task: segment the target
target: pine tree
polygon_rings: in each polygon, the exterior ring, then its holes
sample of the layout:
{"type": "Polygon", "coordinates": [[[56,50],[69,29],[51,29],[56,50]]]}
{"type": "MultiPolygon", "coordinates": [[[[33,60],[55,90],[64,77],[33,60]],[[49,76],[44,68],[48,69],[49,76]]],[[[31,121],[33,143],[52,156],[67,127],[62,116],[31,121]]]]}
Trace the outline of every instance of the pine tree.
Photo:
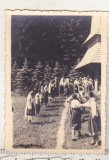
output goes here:
{"type": "Polygon", "coordinates": [[[29,67],[28,62],[26,57],[23,65],[22,68],[23,69],[18,69],[18,72],[16,78],[16,85],[17,87],[16,92],[20,94],[27,95],[28,93],[31,89],[31,71],[33,70],[29,69],[29,67]]]}
{"type": "Polygon", "coordinates": [[[55,77],[61,78],[61,72],[62,70],[60,65],[59,62],[56,62],[55,67],[54,67],[52,76],[55,77]]]}
{"type": "Polygon", "coordinates": [[[22,71],[22,69],[18,69],[18,70],[16,78],[16,93],[22,95],[24,94],[24,89],[23,91],[24,87],[24,79],[22,71]]]}
{"type": "Polygon", "coordinates": [[[17,61],[15,61],[12,66],[11,73],[11,90],[14,91],[15,91],[16,87],[16,78],[18,66],[16,62],[17,61]]]}
{"type": "Polygon", "coordinates": [[[70,68],[69,73],[68,75],[71,81],[73,81],[75,78],[74,72],[75,74],[74,66],[71,66],[71,70],[70,68]]]}
{"type": "Polygon", "coordinates": [[[62,68],[62,73],[61,71],[62,75],[67,76],[68,74],[69,69],[68,65],[63,65],[62,68]]]}
{"type": "Polygon", "coordinates": [[[43,72],[43,66],[40,60],[35,67],[35,68],[32,74],[33,75],[32,78],[32,86],[36,88],[37,88],[39,84],[43,81],[44,73],[43,74],[44,70],[43,72]]]}
{"type": "Polygon", "coordinates": [[[51,80],[52,73],[52,69],[48,62],[47,63],[45,66],[44,71],[44,82],[49,82],[50,78],[51,80]]]}

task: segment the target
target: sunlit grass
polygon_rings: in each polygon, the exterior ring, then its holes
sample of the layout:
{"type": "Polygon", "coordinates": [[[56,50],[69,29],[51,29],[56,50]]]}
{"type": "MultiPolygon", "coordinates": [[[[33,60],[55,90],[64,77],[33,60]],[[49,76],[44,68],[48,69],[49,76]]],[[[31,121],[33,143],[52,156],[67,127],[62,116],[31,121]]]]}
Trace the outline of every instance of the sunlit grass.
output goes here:
{"type": "Polygon", "coordinates": [[[63,101],[64,100],[60,99],[58,101],[57,103],[57,97],[55,100],[51,105],[50,104],[46,110],[46,108],[42,108],[40,112],[40,117],[36,118],[36,117],[33,118],[33,122],[34,123],[30,124],[25,120],[24,115],[26,102],[26,98],[24,97],[13,97],[14,114],[13,125],[14,123],[13,132],[13,147],[18,148],[42,148],[51,149],[55,148],[56,144],[57,133],[61,116],[62,111],[64,106],[63,105],[63,101]]]}

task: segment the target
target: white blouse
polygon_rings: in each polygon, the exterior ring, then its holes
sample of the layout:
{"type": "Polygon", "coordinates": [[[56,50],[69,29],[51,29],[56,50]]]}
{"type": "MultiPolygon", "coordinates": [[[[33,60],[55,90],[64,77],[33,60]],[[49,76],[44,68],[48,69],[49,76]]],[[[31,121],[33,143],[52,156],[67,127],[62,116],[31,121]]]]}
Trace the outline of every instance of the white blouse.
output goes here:
{"type": "Polygon", "coordinates": [[[79,108],[80,106],[80,102],[78,100],[74,99],[71,101],[71,109],[75,108],[79,108]]]}
{"type": "Polygon", "coordinates": [[[32,103],[34,103],[34,97],[33,99],[30,93],[27,97],[27,99],[26,108],[31,109],[32,109],[32,103]]]}
{"type": "Polygon", "coordinates": [[[35,104],[39,104],[40,102],[40,94],[38,92],[35,96],[35,104]]]}
{"type": "Polygon", "coordinates": [[[91,108],[92,116],[92,117],[97,116],[98,116],[98,111],[97,110],[98,104],[96,100],[97,99],[93,97],[89,99],[89,101],[83,104],[80,105],[83,106],[91,108]]]}

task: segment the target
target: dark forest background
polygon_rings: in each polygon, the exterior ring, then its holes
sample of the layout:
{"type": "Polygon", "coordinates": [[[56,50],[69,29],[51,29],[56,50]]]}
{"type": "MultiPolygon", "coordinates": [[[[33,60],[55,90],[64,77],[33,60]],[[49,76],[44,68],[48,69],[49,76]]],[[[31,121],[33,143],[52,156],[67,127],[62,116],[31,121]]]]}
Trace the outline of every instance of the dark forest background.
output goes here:
{"type": "Polygon", "coordinates": [[[11,76],[12,84],[12,91],[17,91],[20,93],[23,88],[26,88],[25,91],[33,88],[37,86],[38,81],[48,81],[55,76],[61,77],[63,73],[71,78],[72,78],[74,72],[74,68],[81,59],[87,50],[83,44],[90,32],[91,22],[91,17],[89,16],[33,16],[12,16],[11,44],[12,56],[12,72],[11,76]]]}

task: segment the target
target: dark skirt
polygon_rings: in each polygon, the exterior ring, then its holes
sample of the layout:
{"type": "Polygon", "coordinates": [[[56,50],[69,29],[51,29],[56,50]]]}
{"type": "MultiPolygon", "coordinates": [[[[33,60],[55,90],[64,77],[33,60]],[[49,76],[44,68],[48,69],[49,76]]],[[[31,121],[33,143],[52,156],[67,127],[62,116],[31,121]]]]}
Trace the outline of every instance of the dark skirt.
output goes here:
{"type": "Polygon", "coordinates": [[[44,97],[44,103],[47,104],[48,102],[48,92],[45,92],[44,97]]]}
{"type": "Polygon", "coordinates": [[[69,89],[67,85],[64,89],[64,94],[67,96],[69,96],[69,89]]]}
{"type": "Polygon", "coordinates": [[[101,124],[100,120],[100,116],[94,116],[93,118],[91,113],[89,116],[88,126],[89,132],[89,133],[94,135],[98,134],[99,131],[100,133],[101,127],[100,122],[101,124]]]}
{"type": "Polygon", "coordinates": [[[81,109],[79,108],[75,108],[77,109],[73,109],[71,112],[71,127],[75,130],[80,130],[81,128],[81,109]]]}
{"type": "Polygon", "coordinates": [[[40,104],[36,104],[35,108],[36,106],[36,114],[39,114],[40,110],[40,106],[41,108],[40,104]]]}
{"type": "Polygon", "coordinates": [[[31,116],[35,116],[35,109],[33,103],[32,105],[32,109],[27,109],[26,114],[26,115],[31,116]]]}
{"type": "Polygon", "coordinates": [[[64,94],[64,87],[62,86],[60,86],[60,87],[59,91],[60,89],[60,94],[64,94]]]}

